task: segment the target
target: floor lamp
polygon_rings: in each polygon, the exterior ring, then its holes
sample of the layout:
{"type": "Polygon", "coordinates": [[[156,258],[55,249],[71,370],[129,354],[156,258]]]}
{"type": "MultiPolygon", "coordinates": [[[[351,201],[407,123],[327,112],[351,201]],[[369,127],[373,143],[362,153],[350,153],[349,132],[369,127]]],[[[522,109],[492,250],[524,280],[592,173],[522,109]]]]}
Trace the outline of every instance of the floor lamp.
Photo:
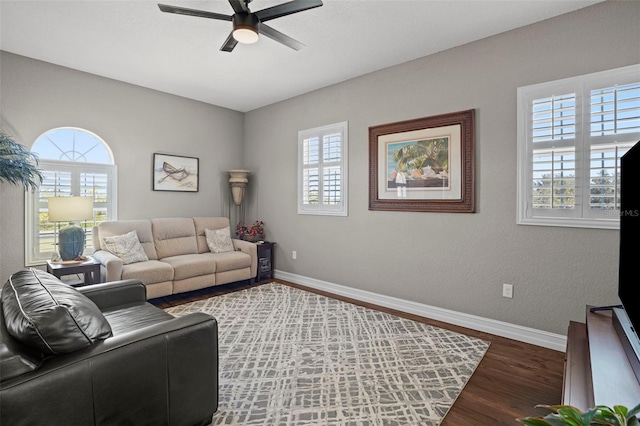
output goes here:
{"type": "Polygon", "coordinates": [[[61,229],[57,232],[60,258],[64,261],[73,260],[81,256],[84,250],[86,238],[84,230],[72,222],[93,219],[93,197],[88,197],[71,196],[67,197],[52,197],[48,199],[49,222],[69,222],[69,226],[61,229]]]}

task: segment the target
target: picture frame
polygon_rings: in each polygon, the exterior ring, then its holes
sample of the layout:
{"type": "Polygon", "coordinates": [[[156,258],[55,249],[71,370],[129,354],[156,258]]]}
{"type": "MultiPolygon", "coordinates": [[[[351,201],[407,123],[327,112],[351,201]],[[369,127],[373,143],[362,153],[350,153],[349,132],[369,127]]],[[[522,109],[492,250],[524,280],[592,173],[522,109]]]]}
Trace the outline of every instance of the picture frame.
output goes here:
{"type": "Polygon", "coordinates": [[[191,157],[158,153],[154,153],[153,158],[152,181],[152,187],[154,191],[199,192],[199,159],[195,157],[191,157]]]}
{"type": "Polygon", "coordinates": [[[475,213],[475,109],[462,111],[373,126],[369,127],[369,210],[390,211],[471,213],[475,213]]]}

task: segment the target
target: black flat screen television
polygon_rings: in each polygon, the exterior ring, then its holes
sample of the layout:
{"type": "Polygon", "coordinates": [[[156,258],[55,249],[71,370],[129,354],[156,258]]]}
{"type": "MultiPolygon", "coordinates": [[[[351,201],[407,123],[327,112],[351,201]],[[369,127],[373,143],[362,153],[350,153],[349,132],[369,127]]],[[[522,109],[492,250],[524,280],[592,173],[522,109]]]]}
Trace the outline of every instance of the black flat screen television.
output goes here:
{"type": "Polygon", "coordinates": [[[618,294],[622,304],[622,308],[614,308],[613,322],[638,381],[640,381],[640,299],[637,295],[640,291],[639,269],[640,265],[640,142],[638,142],[621,157],[620,198],[620,240],[618,294]]]}

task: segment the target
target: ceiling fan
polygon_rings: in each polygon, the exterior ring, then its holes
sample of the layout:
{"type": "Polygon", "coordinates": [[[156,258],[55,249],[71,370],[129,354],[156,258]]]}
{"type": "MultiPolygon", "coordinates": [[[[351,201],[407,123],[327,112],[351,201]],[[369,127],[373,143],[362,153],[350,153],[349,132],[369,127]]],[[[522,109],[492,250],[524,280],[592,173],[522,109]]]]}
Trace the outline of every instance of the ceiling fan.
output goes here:
{"type": "Polygon", "coordinates": [[[220,51],[232,52],[238,42],[248,44],[256,42],[261,34],[287,46],[295,50],[301,49],[304,44],[284,34],[263,23],[276,18],[318,7],[323,5],[322,0],[295,0],[254,12],[249,11],[249,3],[253,0],[228,0],[234,11],[234,15],[229,15],[162,4],[157,4],[162,12],[193,16],[233,22],[233,29],[222,46],[220,51]]]}

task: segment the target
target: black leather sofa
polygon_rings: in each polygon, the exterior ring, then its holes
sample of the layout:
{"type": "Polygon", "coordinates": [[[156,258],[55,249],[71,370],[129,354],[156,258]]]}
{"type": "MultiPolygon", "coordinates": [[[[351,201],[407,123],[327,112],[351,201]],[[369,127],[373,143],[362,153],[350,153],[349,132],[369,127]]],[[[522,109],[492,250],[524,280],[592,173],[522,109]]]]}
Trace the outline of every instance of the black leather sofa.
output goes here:
{"type": "Polygon", "coordinates": [[[205,425],[210,423],[218,402],[218,355],[217,322],[212,316],[198,313],[176,318],[147,302],[145,287],[139,280],[129,280],[72,288],[44,271],[29,268],[12,275],[2,288],[2,302],[0,306],[0,425],[205,425]]]}

